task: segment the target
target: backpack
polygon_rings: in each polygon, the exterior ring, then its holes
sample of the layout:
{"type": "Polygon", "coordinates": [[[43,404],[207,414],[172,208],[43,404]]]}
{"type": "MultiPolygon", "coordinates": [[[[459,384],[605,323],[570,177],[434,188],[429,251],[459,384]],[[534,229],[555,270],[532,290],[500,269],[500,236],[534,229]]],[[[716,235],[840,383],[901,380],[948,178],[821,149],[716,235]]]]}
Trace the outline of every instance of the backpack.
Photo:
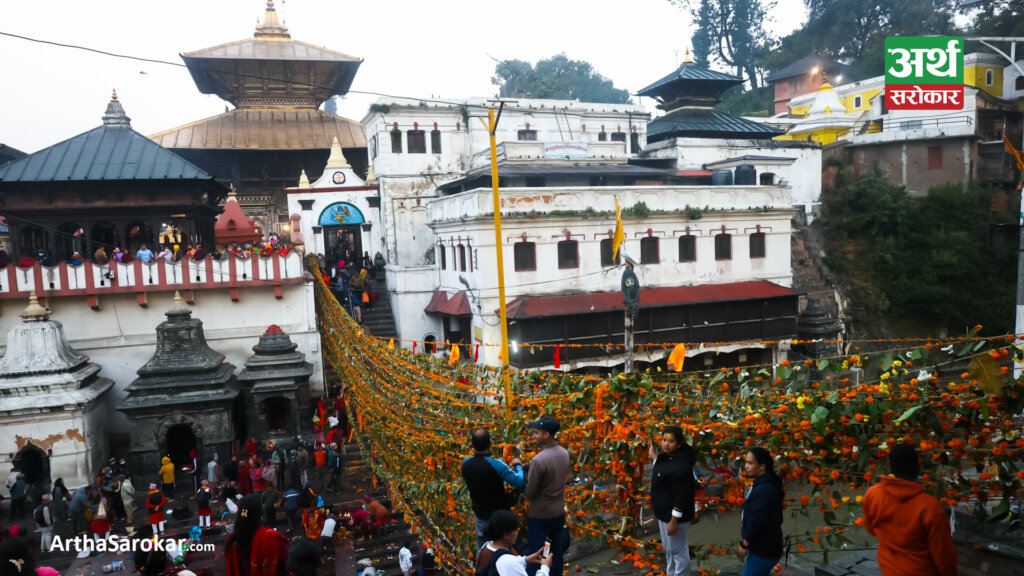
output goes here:
{"type": "Polygon", "coordinates": [[[474,576],[498,576],[496,565],[499,558],[507,554],[511,554],[513,551],[504,548],[494,551],[489,561],[486,565],[482,566],[479,565],[479,561],[482,557],[483,550],[486,550],[486,545],[482,548],[478,556],[478,565],[474,576]]]}
{"type": "Polygon", "coordinates": [[[196,502],[198,508],[209,508],[210,504],[210,494],[208,490],[200,490],[196,496],[196,502]]]}
{"type": "Polygon", "coordinates": [[[41,505],[35,508],[34,515],[34,519],[36,523],[39,527],[46,527],[52,525],[46,521],[44,510],[45,512],[45,506],[41,505]]]}

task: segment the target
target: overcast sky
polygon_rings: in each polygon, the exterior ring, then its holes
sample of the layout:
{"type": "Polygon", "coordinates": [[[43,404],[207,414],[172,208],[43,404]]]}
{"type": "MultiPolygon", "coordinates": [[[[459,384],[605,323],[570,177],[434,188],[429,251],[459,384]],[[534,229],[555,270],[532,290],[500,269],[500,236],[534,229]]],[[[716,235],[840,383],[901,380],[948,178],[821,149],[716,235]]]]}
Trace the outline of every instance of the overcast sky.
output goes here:
{"type": "MultiPolygon", "coordinates": [[[[690,41],[690,17],[667,0],[516,0],[508,3],[473,0],[333,0],[278,0],[275,4],[294,38],[364,59],[351,90],[406,96],[460,98],[495,95],[497,88],[490,83],[496,58],[534,61],[563,52],[570,58],[588,61],[618,87],[634,92],[675,69],[690,41]]],[[[148,135],[223,112],[226,103],[215,96],[199,94],[186,68],[123,59],[0,36],[0,142],[30,153],[97,126],[114,87],[136,131],[148,135]]],[[[178,54],[251,37],[258,18],[262,19],[266,0],[178,0],[170,3],[147,0],[0,0],[0,31],[99,50],[181,63],[178,54]]],[[[771,27],[781,35],[793,30],[806,19],[801,0],[780,0],[771,27]]],[[[339,106],[340,115],[359,121],[377,95],[350,94],[339,106]]]]}

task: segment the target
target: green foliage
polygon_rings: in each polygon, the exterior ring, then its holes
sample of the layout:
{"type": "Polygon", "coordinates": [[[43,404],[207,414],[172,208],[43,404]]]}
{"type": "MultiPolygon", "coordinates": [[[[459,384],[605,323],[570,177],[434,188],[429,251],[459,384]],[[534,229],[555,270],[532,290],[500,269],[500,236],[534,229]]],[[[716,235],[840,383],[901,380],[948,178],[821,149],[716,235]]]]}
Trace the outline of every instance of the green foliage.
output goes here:
{"type": "Polygon", "coordinates": [[[823,214],[832,261],[848,275],[855,301],[864,306],[869,315],[897,323],[936,331],[944,329],[956,332],[982,323],[989,332],[1003,332],[1012,329],[1016,266],[1015,255],[1006,249],[989,247],[990,228],[1001,218],[990,211],[992,190],[973,185],[965,192],[959,184],[932,188],[924,200],[910,199],[902,187],[889,185],[880,177],[874,175],[852,180],[841,170],[836,189],[826,193],[823,214]]]}
{"type": "Polygon", "coordinates": [[[764,25],[768,20],[767,12],[775,6],[775,0],[669,0],[674,4],[685,6],[691,14],[696,28],[693,38],[695,64],[706,66],[711,61],[718,61],[732,68],[754,88],[759,86],[760,61],[770,52],[775,42],[764,25]]]}
{"type": "Polygon", "coordinates": [[[881,75],[884,65],[884,40],[886,36],[948,34],[957,31],[953,19],[958,2],[954,0],[890,0],[882,3],[872,0],[804,0],[810,17],[804,26],[781,40],[779,48],[765,58],[763,64],[770,69],[777,70],[808,55],[817,55],[848,63],[856,77],[862,78],[881,75]]]}
{"type": "Polygon", "coordinates": [[[718,110],[741,116],[766,117],[773,115],[774,105],[774,92],[771,85],[744,92],[728,90],[722,100],[716,107],[718,110]]]}
{"type": "Polygon", "coordinates": [[[650,216],[652,213],[651,209],[647,206],[645,202],[641,201],[623,210],[622,211],[622,215],[626,217],[646,218],[650,216]]]}
{"type": "Polygon", "coordinates": [[[323,106],[323,110],[328,113],[337,115],[337,103],[335,97],[331,97],[324,102],[323,106]]]}
{"type": "Polygon", "coordinates": [[[972,36],[985,36],[1018,37],[1024,36],[1024,0],[994,0],[981,3],[977,9],[969,12],[968,17],[970,22],[968,30],[972,36]]]}
{"type": "Polygon", "coordinates": [[[611,80],[604,77],[594,70],[591,64],[583,61],[569,60],[564,53],[537,62],[536,67],[522,60],[503,60],[496,65],[492,84],[499,86],[499,96],[510,98],[578,99],[585,102],[606,103],[631,103],[628,90],[615,88],[611,80]]]}

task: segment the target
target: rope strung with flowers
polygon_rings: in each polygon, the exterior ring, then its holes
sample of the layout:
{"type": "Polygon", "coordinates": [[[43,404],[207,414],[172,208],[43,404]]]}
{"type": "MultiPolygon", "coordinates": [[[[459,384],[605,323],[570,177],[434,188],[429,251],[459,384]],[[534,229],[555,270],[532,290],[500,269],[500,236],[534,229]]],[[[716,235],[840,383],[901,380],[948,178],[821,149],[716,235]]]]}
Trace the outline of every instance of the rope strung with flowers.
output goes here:
{"type": "MultiPolygon", "coordinates": [[[[328,363],[346,385],[363,452],[377,477],[387,482],[395,507],[407,514],[423,540],[433,543],[439,563],[451,574],[472,574],[474,533],[468,493],[460,473],[461,458],[468,454],[468,433],[479,427],[488,428],[502,459],[529,459],[536,453],[525,423],[546,414],[561,421],[560,443],[570,452],[575,483],[566,488],[567,518],[575,538],[619,547],[623,560],[658,573],[657,545],[639,537],[641,510],[646,504],[645,469],[651,465],[646,445],[666,424],[682,425],[705,469],[729,469],[751,445],[766,446],[777,459],[776,469],[788,482],[809,484],[807,493],[788,494],[787,511],[805,515],[814,507],[823,515],[824,525],[788,537],[795,551],[836,549],[851,543],[845,533],[861,520],[860,496],[887,468],[888,449],[900,442],[912,443],[920,449],[926,488],[944,503],[988,502],[989,520],[1007,516],[1011,498],[1019,496],[1024,473],[1016,470],[1024,450],[1017,414],[1024,408],[1024,385],[1012,379],[1011,360],[1024,358],[1011,336],[978,339],[974,333],[954,347],[912,343],[880,353],[756,368],[672,373],[657,371],[607,376],[513,371],[514,417],[505,421],[499,370],[487,366],[416,354],[365,334],[336,301],[319,275],[315,273],[317,312],[328,363]]],[[[740,507],[745,480],[725,473],[721,496],[701,498],[702,510],[724,511],[740,507]]],[[[698,548],[698,560],[733,549],[739,539],[735,540],[698,548]]]]}

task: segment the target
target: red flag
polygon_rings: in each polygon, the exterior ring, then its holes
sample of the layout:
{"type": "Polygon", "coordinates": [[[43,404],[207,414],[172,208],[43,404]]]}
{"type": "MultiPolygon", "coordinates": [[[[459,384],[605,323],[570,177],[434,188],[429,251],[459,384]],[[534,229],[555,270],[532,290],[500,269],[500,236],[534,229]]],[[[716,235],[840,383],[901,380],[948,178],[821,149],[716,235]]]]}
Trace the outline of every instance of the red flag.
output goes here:
{"type": "Polygon", "coordinates": [[[416,341],[413,341],[413,346],[412,351],[414,354],[416,353],[417,343],[416,341]]]}
{"type": "Polygon", "coordinates": [[[559,344],[556,347],[553,358],[554,366],[556,369],[560,369],[560,351],[563,345],[559,344]]]}
{"type": "Polygon", "coordinates": [[[474,350],[474,356],[473,361],[475,364],[478,360],[480,345],[481,344],[476,344],[474,350]]]}

